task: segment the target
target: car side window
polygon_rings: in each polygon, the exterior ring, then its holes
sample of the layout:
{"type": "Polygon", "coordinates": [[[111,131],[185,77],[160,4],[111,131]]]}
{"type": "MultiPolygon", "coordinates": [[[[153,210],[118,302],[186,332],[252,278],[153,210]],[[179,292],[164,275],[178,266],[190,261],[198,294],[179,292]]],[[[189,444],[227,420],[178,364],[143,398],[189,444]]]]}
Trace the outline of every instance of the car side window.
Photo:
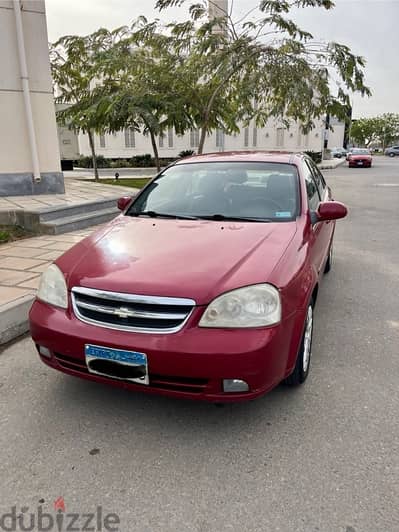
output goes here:
{"type": "Polygon", "coordinates": [[[306,163],[307,164],[316,183],[317,187],[318,188],[321,200],[325,199],[324,198],[327,186],[323,176],[320,171],[317,167],[313,162],[314,161],[307,160],[306,163]]]}
{"type": "Polygon", "coordinates": [[[309,167],[305,163],[304,168],[304,175],[307,193],[309,207],[311,211],[316,211],[320,202],[320,197],[319,192],[312,174],[309,167]]]}

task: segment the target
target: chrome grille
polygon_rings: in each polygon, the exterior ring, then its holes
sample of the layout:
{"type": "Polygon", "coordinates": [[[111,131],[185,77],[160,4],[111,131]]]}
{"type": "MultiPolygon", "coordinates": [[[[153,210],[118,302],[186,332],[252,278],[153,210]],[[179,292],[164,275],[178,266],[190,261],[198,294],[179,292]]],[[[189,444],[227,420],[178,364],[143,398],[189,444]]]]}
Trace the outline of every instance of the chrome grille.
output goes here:
{"type": "Polygon", "coordinates": [[[72,302],[75,315],[82,321],[98,326],[120,330],[153,333],[169,333],[176,332],[181,329],[188,319],[195,305],[195,301],[190,299],[165,297],[136,295],[116,292],[111,292],[75,286],[72,290],[72,302]]]}

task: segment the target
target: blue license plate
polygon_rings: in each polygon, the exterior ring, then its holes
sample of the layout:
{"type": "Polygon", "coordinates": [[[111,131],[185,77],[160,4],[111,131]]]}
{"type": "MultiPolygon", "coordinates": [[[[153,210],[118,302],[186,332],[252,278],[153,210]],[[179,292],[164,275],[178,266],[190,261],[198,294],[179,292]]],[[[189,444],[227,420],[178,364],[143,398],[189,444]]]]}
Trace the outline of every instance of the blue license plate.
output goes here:
{"type": "Polygon", "coordinates": [[[116,379],[129,381],[142,384],[149,384],[147,355],[139,352],[123,350],[89,344],[85,344],[85,356],[86,362],[89,372],[100,375],[116,379]]]}

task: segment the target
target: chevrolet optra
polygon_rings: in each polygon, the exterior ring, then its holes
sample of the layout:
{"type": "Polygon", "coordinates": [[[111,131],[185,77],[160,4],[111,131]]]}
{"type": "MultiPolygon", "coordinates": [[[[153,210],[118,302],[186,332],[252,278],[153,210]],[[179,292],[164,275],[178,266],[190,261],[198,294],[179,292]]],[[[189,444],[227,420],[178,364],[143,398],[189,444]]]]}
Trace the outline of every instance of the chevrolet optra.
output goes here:
{"type": "Polygon", "coordinates": [[[125,197],[117,201],[122,213],[112,221],[70,249],[44,272],[30,315],[31,333],[42,361],[53,368],[71,375],[140,391],[220,402],[254,399],[283,382],[293,386],[303,383],[309,374],[315,309],[321,278],[331,268],[335,220],[346,216],[346,206],[334,200],[323,176],[310,158],[303,154],[248,152],[210,154],[182,159],[159,174],[135,198],[125,197]]]}

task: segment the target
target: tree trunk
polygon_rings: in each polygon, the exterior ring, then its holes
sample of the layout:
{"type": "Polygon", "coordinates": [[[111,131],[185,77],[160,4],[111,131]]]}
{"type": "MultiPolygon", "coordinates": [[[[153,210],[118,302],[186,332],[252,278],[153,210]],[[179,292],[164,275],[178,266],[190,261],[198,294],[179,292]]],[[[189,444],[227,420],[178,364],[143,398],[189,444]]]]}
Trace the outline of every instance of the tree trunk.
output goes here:
{"type": "Polygon", "coordinates": [[[158,149],[154,132],[150,129],[149,128],[149,133],[153,150],[155,163],[157,168],[157,171],[159,174],[160,170],[160,163],[158,149]]]}
{"type": "Polygon", "coordinates": [[[91,130],[89,130],[88,133],[89,142],[91,151],[93,165],[94,175],[95,181],[98,182],[99,180],[96,157],[93,134],[91,130]]]}
{"type": "Polygon", "coordinates": [[[206,138],[207,129],[205,123],[201,129],[201,132],[198,149],[198,154],[202,154],[203,152],[205,142],[206,138]]]}

